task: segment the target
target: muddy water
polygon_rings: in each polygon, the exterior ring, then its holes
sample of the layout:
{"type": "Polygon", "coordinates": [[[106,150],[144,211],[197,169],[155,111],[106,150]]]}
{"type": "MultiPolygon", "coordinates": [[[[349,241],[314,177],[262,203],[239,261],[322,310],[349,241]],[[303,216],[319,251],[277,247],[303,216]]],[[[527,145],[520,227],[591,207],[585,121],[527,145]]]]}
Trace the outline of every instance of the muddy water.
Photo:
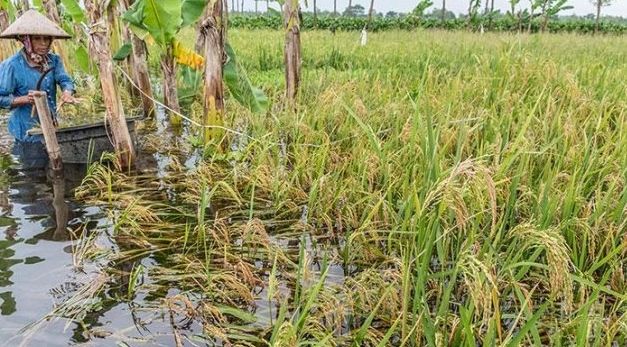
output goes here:
{"type": "MultiPolygon", "coordinates": [[[[26,170],[21,167],[19,159],[11,154],[12,140],[6,132],[6,119],[0,119],[0,346],[64,346],[84,343],[88,345],[117,346],[120,341],[145,345],[171,345],[172,341],[169,324],[153,316],[142,316],[133,312],[129,304],[115,299],[115,293],[102,293],[100,305],[87,317],[83,317],[81,325],[63,317],[41,323],[40,319],[53,311],[57,305],[72,297],[80,288],[94,280],[95,264],[79,267],[73,256],[79,241],[94,233],[98,235],[97,243],[104,247],[115,249],[104,211],[98,207],[88,206],[74,200],[74,188],[79,185],[86,171],[86,166],[66,165],[61,177],[53,177],[44,170],[26,170]]],[[[141,261],[149,267],[152,259],[148,258],[141,261]]]]}
{"type": "MultiPolygon", "coordinates": [[[[173,346],[177,333],[185,346],[201,346],[214,344],[202,340],[202,327],[195,322],[185,326],[177,324],[178,330],[173,332],[173,325],[168,316],[161,311],[160,300],[166,296],[173,296],[179,292],[171,287],[167,293],[140,293],[129,301],[124,288],[128,286],[128,277],[108,278],[109,289],[99,294],[97,305],[89,308],[87,316],[79,317],[80,323],[69,319],[67,314],[56,312],[54,320],[44,321],[40,320],[54,311],[57,306],[76,296],[81,289],[98,279],[97,262],[77,265],[74,254],[80,253],[80,243],[93,235],[101,248],[118,251],[105,210],[95,206],[88,206],[75,200],[73,191],[80,183],[87,167],[66,165],[62,177],[52,177],[43,170],[34,171],[21,168],[18,158],[11,154],[11,139],[6,133],[6,124],[0,119],[0,346],[61,346],[76,345],[119,346],[173,346]]],[[[165,177],[171,158],[165,153],[142,153],[140,170],[157,180],[165,177]]],[[[266,301],[267,294],[264,290],[259,293],[254,314],[258,320],[251,328],[265,328],[279,309],[266,301]]],[[[327,280],[330,284],[341,284],[345,275],[341,266],[333,265],[327,280]]],[[[154,256],[148,256],[138,261],[146,270],[164,261],[154,256]]],[[[191,154],[179,161],[187,168],[195,167],[201,157],[191,154]]],[[[167,136],[164,115],[158,112],[156,133],[167,136]]],[[[298,254],[298,242],[291,244],[284,240],[274,240],[285,249],[292,249],[298,254]]],[[[129,273],[139,263],[114,265],[123,273],[129,273]]],[[[181,137],[173,136],[162,140],[172,142],[181,137]]],[[[307,239],[305,247],[311,249],[311,240],[307,239]]]]}

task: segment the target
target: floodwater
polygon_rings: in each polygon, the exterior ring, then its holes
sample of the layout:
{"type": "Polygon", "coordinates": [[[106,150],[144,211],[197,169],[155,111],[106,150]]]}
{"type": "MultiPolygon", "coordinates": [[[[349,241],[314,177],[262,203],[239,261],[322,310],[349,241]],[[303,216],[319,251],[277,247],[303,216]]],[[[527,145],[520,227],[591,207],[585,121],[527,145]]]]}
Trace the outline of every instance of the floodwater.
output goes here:
{"type": "MultiPolygon", "coordinates": [[[[91,283],[100,280],[99,262],[77,263],[81,242],[92,237],[100,247],[115,251],[119,249],[113,237],[113,229],[104,209],[96,206],[88,206],[74,199],[74,190],[80,183],[87,170],[86,166],[65,164],[63,175],[53,176],[43,170],[28,170],[21,168],[18,158],[11,154],[12,140],[6,132],[6,120],[0,119],[0,346],[172,346],[175,342],[175,334],[181,337],[181,343],[186,346],[198,346],[215,345],[202,339],[202,327],[195,321],[173,333],[171,319],[158,310],[160,297],[177,295],[176,287],[158,295],[140,293],[131,300],[125,300],[124,283],[128,284],[128,275],[138,263],[113,265],[127,275],[105,279],[109,283],[116,283],[118,290],[110,290],[100,293],[96,304],[88,310],[88,314],[75,321],[62,312],[52,312],[61,304],[72,298],[91,283]],[[47,316],[55,316],[50,320],[42,320],[47,316]],[[135,307],[140,302],[142,307],[135,307]]],[[[140,172],[149,173],[157,181],[165,176],[170,157],[159,153],[141,153],[140,158],[140,172]]],[[[277,307],[270,307],[264,299],[267,295],[264,289],[258,296],[255,313],[262,325],[278,312],[277,307]]],[[[341,283],[344,277],[343,268],[333,265],[327,282],[341,283]]],[[[157,112],[156,133],[168,136],[164,113],[157,112]]],[[[160,264],[163,260],[150,255],[138,261],[145,269],[160,264]]],[[[193,154],[184,159],[184,167],[195,167],[200,157],[193,154]]],[[[292,248],[298,253],[298,242],[280,246],[287,249],[292,248]]],[[[307,242],[306,249],[311,248],[311,242],[307,242]]]]}
{"type": "MultiPolygon", "coordinates": [[[[61,317],[48,321],[40,320],[52,312],[57,305],[70,298],[87,284],[94,280],[95,264],[76,264],[73,256],[80,239],[88,238],[91,233],[96,233],[99,245],[113,249],[117,246],[112,239],[105,212],[99,207],[87,206],[73,199],[75,189],[80,183],[87,169],[85,165],[65,165],[63,174],[53,177],[44,170],[26,170],[20,167],[19,159],[11,154],[12,139],[6,132],[6,119],[0,119],[0,346],[52,346],[83,345],[118,346],[120,341],[135,344],[155,346],[170,346],[173,341],[169,325],[153,316],[138,316],[127,303],[114,299],[115,293],[103,293],[100,306],[82,320],[82,324],[61,317]]],[[[147,267],[155,260],[148,258],[141,261],[147,267]]],[[[152,160],[154,166],[158,166],[156,161],[152,160]]]]}

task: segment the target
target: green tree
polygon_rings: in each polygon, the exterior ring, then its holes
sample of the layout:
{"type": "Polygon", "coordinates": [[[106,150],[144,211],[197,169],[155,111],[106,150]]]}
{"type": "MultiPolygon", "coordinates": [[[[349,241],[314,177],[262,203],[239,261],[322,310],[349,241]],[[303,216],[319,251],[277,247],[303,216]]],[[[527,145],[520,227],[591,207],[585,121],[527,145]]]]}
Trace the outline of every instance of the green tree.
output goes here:
{"type": "Polygon", "coordinates": [[[344,10],[343,16],[350,17],[364,17],[366,14],[366,10],[362,5],[356,4],[358,5],[349,6],[344,10]]]}
{"type": "Polygon", "coordinates": [[[601,8],[605,6],[609,6],[612,2],[614,0],[591,0],[592,4],[595,6],[596,10],[595,27],[595,32],[594,30],[595,35],[598,34],[599,30],[600,20],[601,8]]]}

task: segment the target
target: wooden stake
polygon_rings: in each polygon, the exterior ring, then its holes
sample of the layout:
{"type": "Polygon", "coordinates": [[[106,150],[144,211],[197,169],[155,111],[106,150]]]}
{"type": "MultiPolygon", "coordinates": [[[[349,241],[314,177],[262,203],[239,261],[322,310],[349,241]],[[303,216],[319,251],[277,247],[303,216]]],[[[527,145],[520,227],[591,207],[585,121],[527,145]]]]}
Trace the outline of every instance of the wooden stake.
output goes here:
{"type": "Polygon", "coordinates": [[[55,127],[53,123],[52,115],[47,100],[47,93],[42,91],[33,91],[32,93],[34,100],[37,113],[42,130],[47,151],[50,161],[51,170],[58,171],[62,169],[62,160],[60,148],[57,140],[55,127]]]}
{"type": "Polygon", "coordinates": [[[286,86],[288,102],[295,108],[300,81],[301,53],[300,31],[299,8],[299,4],[298,0],[287,0],[284,5],[284,26],[286,31],[284,55],[286,72],[285,71],[286,82],[286,86]]]}
{"type": "Polygon", "coordinates": [[[89,35],[90,53],[92,57],[96,58],[100,76],[103,98],[106,110],[106,117],[112,131],[113,139],[113,144],[121,167],[126,168],[130,166],[134,160],[135,153],[128,129],[116,84],[106,27],[103,22],[104,2],[97,0],[85,0],[85,6],[90,18],[91,28],[89,35]]]}
{"type": "Polygon", "coordinates": [[[55,211],[55,216],[56,228],[53,234],[53,240],[58,241],[64,241],[69,239],[67,230],[69,215],[69,208],[65,200],[65,180],[62,170],[59,174],[53,174],[52,180],[53,188],[53,198],[52,205],[55,211]]]}

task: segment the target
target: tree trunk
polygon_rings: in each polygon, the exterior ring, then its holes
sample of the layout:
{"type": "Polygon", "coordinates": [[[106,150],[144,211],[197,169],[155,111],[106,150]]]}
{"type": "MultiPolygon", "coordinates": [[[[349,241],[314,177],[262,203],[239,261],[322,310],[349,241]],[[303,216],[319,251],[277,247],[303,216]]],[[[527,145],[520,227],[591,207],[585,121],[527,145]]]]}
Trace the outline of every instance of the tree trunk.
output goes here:
{"type": "Polygon", "coordinates": [[[547,10],[548,0],[544,0],[542,8],[542,12],[543,20],[541,28],[541,32],[544,33],[546,29],[546,26],[548,22],[548,17],[547,10]]]}
{"type": "Polygon", "coordinates": [[[244,0],[242,0],[241,3],[241,12],[243,15],[244,11],[244,0]]]}
{"type": "Polygon", "coordinates": [[[490,12],[489,19],[488,27],[491,32],[492,29],[493,20],[494,8],[494,0],[491,0],[490,8],[490,12]]]}
{"type": "Polygon", "coordinates": [[[603,2],[602,0],[596,0],[596,12],[595,29],[594,34],[597,35],[599,31],[601,9],[603,2]]]}
{"type": "Polygon", "coordinates": [[[9,26],[9,17],[8,13],[6,9],[0,9],[0,30],[3,31],[9,26]]]}
{"type": "Polygon", "coordinates": [[[25,12],[30,9],[30,7],[29,0],[18,0],[18,4],[17,8],[19,16],[25,12]]]}
{"type": "MultiPolygon", "coordinates": [[[[3,60],[14,54],[15,50],[15,45],[12,40],[0,40],[0,60],[3,60]]],[[[3,32],[9,25],[9,16],[7,10],[3,9],[0,9],[0,32],[3,32]]]]}
{"type": "Polygon", "coordinates": [[[132,41],[132,62],[135,82],[139,88],[139,90],[142,102],[144,115],[149,118],[154,118],[155,110],[154,100],[148,67],[148,62],[147,51],[145,42],[135,35],[131,33],[132,41]]]}
{"type": "Polygon", "coordinates": [[[299,8],[298,0],[287,0],[284,5],[284,26],[286,30],[284,58],[286,71],[285,73],[286,81],[286,89],[288,102],[295,108],[300,81],[301,53],[300,31],[299,8]]]}
{"type": "Polygon", "coordinates": [[[317,4],[316,0],[313,0],[313,15],[314,27],[318,26],[317,25],[317,4]]]}
{"type": "MultiPolygon", "coordinates": [[[[217,126],[223,126],[223,121],[225,112],[224,101],[223,68],[223,63],[225,59],[224,47],[226,34],[226,14],[225,5],[222,0],[218,0],[213,6],[213,8],[208,8],[208,15],[200,24],[202,38],[204,39],[204,56],[205,60],[204,73],[204,108],[203,125],[208,126],[212,125],[217,126]]],[[[223,143],[223,133],[222,129],[213,129],[206,127],[203,132],[203,138],[206,143],[211,140],[215,140],[223,143]]]]}
{"type": "Polygon", "coordinates": [[[442,9],[441,18],[442,26],[445,22],[446,16],[446,0],[442,0],[442,9]]]}
{"type": "Polygon", "coordinates": [[[528,34],[531,34],[532,28],[533,19],[534,13],[534,8],[532,7],[531,6],[530,11],[529,20],[527,30],[528,34]]]}
{"type": "Polygon", "coordinates": [[[95,0],[85,0],[85,6],[92,26],[89,35],[89,45],[91,57],[96,59],[99,70],[103,98],[106,110],[106,117],[112,132],[114,145],[115,150],[121,167],[125,168],[130,166],[134,159],[134,151],[133,144],[130,137],[115,79],[113,62],[111,56],[108,38],[107,29],[102,20],[104,10],[102,2],[95,0]]]}
{"type": "Polygon", "coordinates": [[[472,13],[474,2],[474,0],[469,0],[468,12],[467,29],[470,29],[471,25],[472,17],[472,13]]]}
{"type": "Polygon", "coordinates": [[[334,1],[333,5],[334,3],[333,11],[334,17],[337,17],[337,0],[334,0],[334,1]]]}
{"type": "Polygon", "coordinates": [[[372,21],[374,9],[374,0],[371,0],[368,15],[368,19],[366,25],[366,29],[367,31],[370,27],[372,21]]]}
{"type": "MultiPolygon", "coordinates": [[[[48,18],[60,26],[61,26],[60,16],[58,11],[56,2],[53,0],[43,0],[42,3],[48,18]]],[[[67,71],[67,72],[71,74],[73,70],[72,65],[68,61],[66,51],[60,40],[54,40],[53,43],[53,49],[61,58],[67,71]]]]}
{"type": "Polygon", "coordinates": [[[169,108],[168,112],[170,113],[170,125],[177,127],[181,125],[182,121],[181,117],[176,113],[180,113],[180,108],[178,100],[178,95],[176,81],[176,72],[177,68],[175,58],[173,54],[173,48],[172,44],[168,44],[166,50],[161,57],[161,65],[163,76],[163,90],[164,104],[169,108]]]}
{"type": "Polygon", "coordinates": [[[54,0],[42,0],[43,5],[46,11],[46,13],[49,19],[50,19],[59,25],[61,24],[59,15],[56,3],[54,0]]]}
{"type": "MultiPolygon", "coordinates": [[[[134,84],[139,88],[136,90],[142,102],[144,116],[148,118],[153,118],[155,110],[154,100],[148,67],[148,62],[145,42],[138,37],[132,32],[126,23],[123,29],[124,42],[131,42],[132,50],[128,60],[129,66],[134,84]]],[[[120,2],[122,11],[126,11],[134,2],[134,0],[122,0],[120,2]]]]}

